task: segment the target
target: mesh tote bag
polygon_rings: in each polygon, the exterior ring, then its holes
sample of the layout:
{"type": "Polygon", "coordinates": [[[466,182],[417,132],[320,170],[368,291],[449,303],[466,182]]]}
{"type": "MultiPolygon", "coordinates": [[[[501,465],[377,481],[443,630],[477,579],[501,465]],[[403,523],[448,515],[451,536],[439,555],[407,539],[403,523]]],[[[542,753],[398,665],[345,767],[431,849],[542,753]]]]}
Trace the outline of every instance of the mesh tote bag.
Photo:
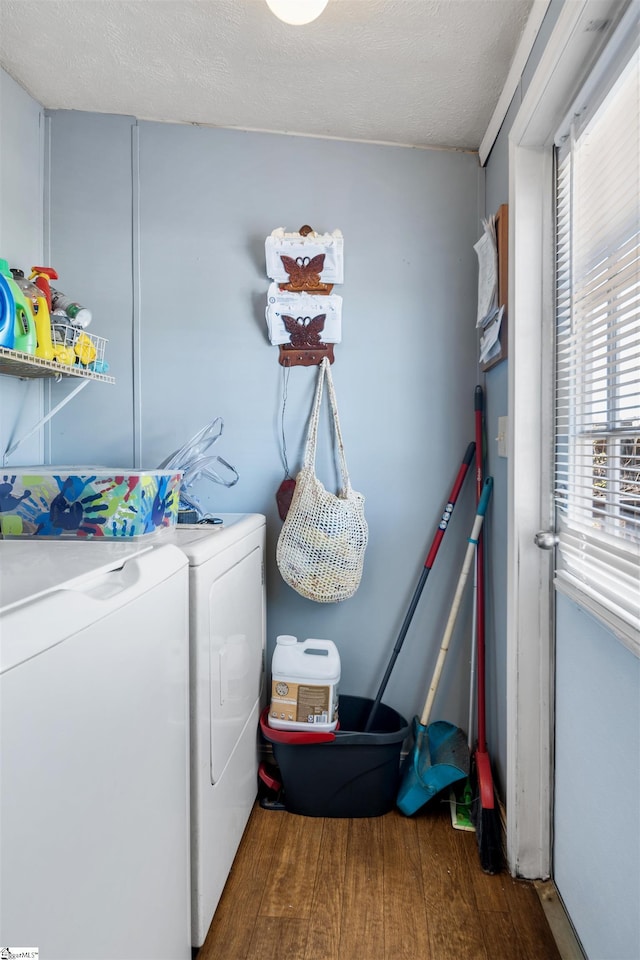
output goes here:
{"type": "Polygon", "coordinates": [[[362,574],[365,550],[368,542],[368,529],[364,514],[364,497],[352,488],[347,469],[329,360],[324,358],[320,366],[313,408],[310,420],[303,465],[296,478],[294,494],[277,543],[276,559],[281,574],[286,583],[303,596],[317,602],[337,602],[350,598],[358,588],[362,574]],[[337,495],[330,493],[315,475],[315,460],[319,414],[326,377],[335,431],[342,488],[337,495]]]}

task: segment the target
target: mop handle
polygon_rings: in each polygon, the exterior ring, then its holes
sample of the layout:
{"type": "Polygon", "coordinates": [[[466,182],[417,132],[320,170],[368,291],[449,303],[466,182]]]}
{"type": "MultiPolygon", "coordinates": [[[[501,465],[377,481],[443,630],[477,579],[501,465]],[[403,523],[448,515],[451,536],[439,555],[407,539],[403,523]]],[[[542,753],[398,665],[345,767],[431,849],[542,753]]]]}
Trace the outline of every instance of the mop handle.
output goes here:
{"type": "Polygon", "coordinates": [[[446,657],[461,603],[462,596],[475,555],[475,549],[491,494],[493,484],[493,480],[490,476],[485,482],[482,494],[476,510],[476,514],[455,593],[441,645],[433,676],[420,721],[422,726],[427,727],[446,657]]]}
{"type": "Polygon", "coordinates": [[[368,733],[373,725],[374,719],[392,671],[403,644],[427,578],[432,568],[441,542],[447,529],[449,521],[469,467],[474,457],[475,443],[469,442],[464,456],[427,556],[420,578],[404,620],[388,665],[374,701],[366,724],[363,731],[368,733]]]}

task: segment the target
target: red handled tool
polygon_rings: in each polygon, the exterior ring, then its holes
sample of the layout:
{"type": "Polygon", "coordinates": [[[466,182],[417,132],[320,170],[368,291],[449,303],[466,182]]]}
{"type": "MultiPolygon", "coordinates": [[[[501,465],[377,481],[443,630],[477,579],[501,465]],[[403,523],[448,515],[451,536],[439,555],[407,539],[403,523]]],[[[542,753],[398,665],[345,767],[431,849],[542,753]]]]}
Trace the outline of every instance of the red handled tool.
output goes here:
{"type": "MultiPolygon", "coordinates": [[[[482,530],[478,537],[476,558],[477,568],[476,622],[477,662],[477,744],[473,759],[475,786],[471,813],[475,828],[481,866],[484,872],[494,874],[500,870],[502,863],[501,827],[486,739],[486,707],[485,598],[485,554],[482,530]]],[[[478,500],[483,486],[483,457],[484,401],[483,388],[478,385],[475,389],[474,403],[476,447],[476,488],[478,500]]]]}
{"type": "Polygon", "coordinates": [[[455,505],[469,467],[474,457],[475,443],[471,442],[468,446],[446,505],[443,511],[420,578],[403,623],[384,676],[373,704],[363,732],[369,732],[372,728],[376,713],[412,619],[426,581],[435,561],[436,556],[445,533],[455,505]]]}

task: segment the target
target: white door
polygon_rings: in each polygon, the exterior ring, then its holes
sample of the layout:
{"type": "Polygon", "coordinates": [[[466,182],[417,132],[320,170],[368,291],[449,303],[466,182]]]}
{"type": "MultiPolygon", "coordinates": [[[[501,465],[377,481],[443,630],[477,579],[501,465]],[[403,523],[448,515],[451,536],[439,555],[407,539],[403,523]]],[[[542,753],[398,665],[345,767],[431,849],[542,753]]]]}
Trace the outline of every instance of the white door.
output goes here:
{"type": "Polygon", "coordinates": [[[618,816],[606,816],[616,798],[640,795],[640,577],[638,524],[640,408],[639,205],[637,196],[640,148],[638,59],[639,5],[580,0],[563,7],[510,135],[511,278],[509,299],[515,324],[509,371],[513,435],[509,503],[510,543],[508,706],[509,713],[508,798],[509,861],[513,872],[531,878],[552,876],[587,957],[634,958],[640,957],[640,849],[618,816]],[[554,217],[556,205],[560,210],[556,235],[554,217]]]}
{"type": "MultiPolygon", "coordinates": [[[[592,808],[597,802],[593,784],[601,780],[596,761],[610,752],[604,721],[617,696],[616,689],[603,690],[597,666],[626,653],[615,640],[603,655],[601,629],[584,605],[557,593],[553,584],[564,578],[556,570],[554,492],[554,351],[555,331],[554,224],[554,137],[599,54],[613,36],[626,5],[614,1],[577,0],[562,9],[510,133],[510,311],[515,327],[510,347],[509,378],[510,431],[508,634],[508,848],[511,871],[527,878],[547,877],[556,872],[556,861],[588,847],[585,832],[602,833],[591,821],[592,808]],[[573,823],[569,822],[568,798],[573,800],[573,823]],[[573,836],[571,852],[562,845],[573,836]],[[534,539],[541,530],[540,546],[552,549],[540,549],[534,539]]],[[[594,867],[588,856],[577,860],[576,888],[589,901],[583,880],[594,867]]],[[[608,868],[607,857],[602,856],[600,867],[608,868]]]]}
{"type": "MultiPolygon", "coordinates": [[[[555,137],[556,276],[555,335],[555,549],[553,558],[555,595],[555,681],[552,876],[589,957],[640,957],[640,846],[632,844],[617,818],[603,818],[612,782],[623,796],[637,796],[640,783],[640,491],[640,73],[639,8],[624,18],[587,80],[555,137]]],[[[545,533],[537,541],[544,546],[552,539],[545,533]]]]}

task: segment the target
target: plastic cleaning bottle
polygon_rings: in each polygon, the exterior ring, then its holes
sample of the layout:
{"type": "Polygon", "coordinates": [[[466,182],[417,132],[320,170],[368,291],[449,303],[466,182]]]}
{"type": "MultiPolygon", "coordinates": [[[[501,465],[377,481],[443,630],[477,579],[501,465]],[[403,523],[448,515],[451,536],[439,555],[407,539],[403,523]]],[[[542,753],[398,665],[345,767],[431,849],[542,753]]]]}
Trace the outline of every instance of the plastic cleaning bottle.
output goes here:
{"type": "Polygon", "coordinates": [[[12,292],[8,282],[4,276],[0,271],[0,346],[10,349],[14,348],[14,330],[15,304],[12,292]]]}
{"type": "Polygon", "coordinates": [[[56,289],[51,286],[51,302],[52,312],[59,314],[64,314],[72,325],[76,327],[85,328],[90,324],[92,317],[91,311],[87,308],[77,302],[72,300],[56,289]]]}
{"type": "Polygon", "coordinates": [[[52,360],[54,356],[51,334],[51,320],[46,298],[42,289],[30,280],[26,279],[23,271],[12,267],[11,272],[15,282],[22,291],[28,304],[30,305],[35,326],[37,345],[35,355],[46,360],[52,360]]]}
{"type": "Polygon", "coordinates": [[[311,638],[299,643],[293,635],[279,635],[272,659],[272,693],[268,719],[269,726],[279,730],[331,731],[336,728],[338,721],[338,689],[340,678],[340,656],[333,641],[311,638]]]}
{"type": "Polygon", "coordinates": [[[14,338],[13,349],[32,355],[35,354],[37,342],[35,324],[31,308],[21,289],[16,283],[10,271],[6,260],[0,258],[0,272],[7,282],[11,291],[15,306],[14,317],[14,338]]]}
{"type": "Polygon", "coordinates": [[[33,280],[34,284],[39,287],[42,291],[47,303],[47,308],[50,314],[52,312],[51,301],[51,293],[50,280],[58,279],[58,275],[55,269],[51,267],[36,266],[32,266],[32,271],[29,276],[29,280],[33,280]]]}

